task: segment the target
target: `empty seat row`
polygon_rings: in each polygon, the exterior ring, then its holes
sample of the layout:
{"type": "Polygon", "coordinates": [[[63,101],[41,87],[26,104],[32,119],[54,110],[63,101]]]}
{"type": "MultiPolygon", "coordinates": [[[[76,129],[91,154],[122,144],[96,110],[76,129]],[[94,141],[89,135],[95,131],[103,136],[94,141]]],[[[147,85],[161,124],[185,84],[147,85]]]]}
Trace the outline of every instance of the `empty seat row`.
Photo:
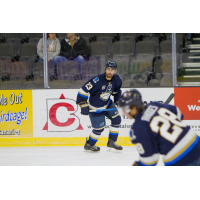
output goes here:
{"type": "MultiPolygon", "coordinates": [[[[48,62],[48,70],[49,84],[51,88],[77,88],[81,87],[84,83],[94,76],[99,74],[100,70],[104,71],[100,64],[96,59],[92,61],[87,61],[83,62],[82,69],[82,80],[78,79],[78,63],[74,61],[64,61],[59,63],[57,69],[57,77],[55,77],[55,66],[53,62],[48,62]]],[[[0,85],[5,86],[4,89],[25,88],[44,88],[44,71],[43,62],[35,63],[33,70],[33,79],[29,78],[30,72],[30,64],[25,62],[16,62],[12,63],[1,61],[0,66],[1,72],[0,70],[1,77],[5,77],[0,85]],[[7,79],[5,78],[9,75],[7,79]]],[[[151,72],[152,63],[149,61],[131,61],[129,69],[124,62],[117,62],[118,68],[118,73],[121,77],[123,82],[123,87],[139,87],[139,85],[143,87],[148,86],[147,82],[149,81],[147,77],[151,72]],[[145,71],[145,75],[142,76],[138,79],[133,78],[138,75],[141,71],[145,71]]],[[[159,82],[168,81],[167,85],[161,84],[161,86],[170,86],[172,79],[172,75],[171,71],[172,69],[170,61],[163,60],[160,64],[158,61],[155,65],[156,78],[159,82]]]]}
{"type": "Polygon", "coordinates": [[[31,74],[30,69],[30,64],[26,62],[14,62],[4,61],[0,60],[0,72],[1,80],[19,79],[25,79],[31,74]]]}
{"type": "MultiPolygon", "coordinates": [[[[105,41],[110,44],[109,45],[116,41],[131,41],[134,45],[137,40],[138,41],[137,37],[141,34],[133,33],[119,33],[121,34],[113,33],[77,33],[77,35],[80,35],[86,40],[87,44],[94,41],[105,41]]],[[[43,37],[43,34],[41,33],[2,33],[0,36],[0,41],[8,43],[10,42],[19,43],[28,43],[26,42],[32,43],[36,43],[40,40],[39,39],[43,37]]],[[[148,35],[144,37],[143,40],[149,40],[154,41],[158,46],[159,44],[159,37],[157,36],[153,36],[150,34],[145,34],[148,35]]],[[[60,40],[66,37],[66,33],[57,33],[58,37],[60,40]]],[[[170,34],[169,37],[170,39],[170,34]]]]}
{"type": "MultiPolygon", "coordinates": [[[[120,55],[126,57],[128,57],[136,59],[152,60],[156,55],[162,55],[167,54],[169,59],[172,54],[172,41],[168,40],[169,41],[163,41],[160,43],[159,50],[157,47],[154,41],[143,41],[137,42],[135,48],[134,47],[132,43],[127,41],[118,41],[113,43],[112,46],[112,50],[109,50],[109,45],[105,42],[101,42],[97,41],[97,42],[90,43],[90,56],[106,56],[114,60],[116,59],[116,55],[120,55]],[[112,54],[113,56],[110,55],[112,54]]],[[[178,43],[177,42],[176,47],[177,54],[181,53],[180,52],[180,47],[178,43]]]]}
{"type": "MultiPolygon", "coordinates": [[[[154,41],[146,40],[145,41],[141,41],[136,43],[135,50],[133,44],[129,41],[118,41],[113,43],[112,46],[112,54],[127,54],[131,53],[142,54],[151,54],[155,55],[159,53],[162,54],[167,54],[172,53],[172,41],[168,40],[166,41],[162,41],[159,46],[159,48],[158,50],[156,44],[154,41]]],[[[106,44],[102,42],[94,42],[90,44],[91,52],[93,54],[99,55],[103,54],[100,52],[104,52],[104,54],[109,53],[105,50],[107,50],[107,48],[105,48],[106,44]],[[95,52],[91,50],[96,49],[96,52],[95,52]],[[101,48],[105,47],[104,48],[104,49],[101,48]]],[[[176,50],[178,54],[180,51],[180,47],[178,43],[176,45],[176,50]]]]}
{"type": "MultiPolygon", "coordinates": [[[[126,54],[133,55],[133,53],[135,53],[136,59],[152,59],[155,55],[162,54],[171,54],[172,50],[172,42],[170,41],[164,41],[160,43],[160,50],[158,53],[156,46],[156,44],[152,41],[142,41],[137,43],[136,46],[135,51],[132,43],[127,41],[119,41],[112,44],[112,54],[117,55],[128,55],[126,54]]],[[[37,56],[37,45],[35,44],[30,44],[26,43],[19,46],[19,49],[17,49],[16,45],[11,43],[7,44],[2,43],[4,44],[0,44],[0,57],[9,57],[11,58],[17,55],[17,53],[20,57],[27,56],[37,56]]],[[[109,47],[107,43],[106,42],[98,41],[99,42],[94,42],[90,44],[90,54],[91,56],[98,55],[106,55],[111,54],[111,51],[109,51],[109,47]]],[[[180,50],[179,46],[177,43],[177,54],[180,50]]]]}
{"type": "MultiPolygon", "coordinates": [[[[39,38],[43,37],[43,33],[1,33],[0,38],[1,36],[7,39],[16,38],[20,38],[18,39],[26,37],[31,38],[39,38]]],[[[137,33],[119,33],[121,34],[113,33],[76,33],[76,34],[81,36],[84,37],[92,37],[94,36],[98,38],[99,37],[112,37],[117,35],[122,36],[131,36],[136,37],[137,35],[137,33]]],[[[58,37],[63,37],[63,39],[66,35],[66,33],[57,33],[58,35],[58,37]]]]}
{"type": "MultiPolygon", "coordinates": [[[[155,43],[156,42],[150,41],[141,41],[136,43],[135,50],[132,43],[128,41],[118,41],[113,43],[112,46],[112,51],[109,51],[108,44],[105,42],[100,41],[94,42],[90,44],[91,54],[92,55],[105,55],[110,53],[115,54],[120,54],[122,55],[127,54],[131,54],[135,53],[136,55],[145,54],[150,54],[155,56],[157,54],[171,54],[172,52],[172,41],[168,40],[169,41],[163,41],[161,42],[159,48],[159,52],[155,43]]],[[[180,47],[178,43],[177,44],[177,53],[181,52],[180,51],[180,47]]]]}
{"type": "MultiPolygon", "coordinates": [[[[0,74],[1,78],[0,87],[2,89],[7,89],[38,88],[44,88],[44,66],[43,62],[38,62],[34,64],[33,70],[33,74],[30,73],[30,64],[26,62],[18,62],[0,61],[0,70],[1,68],[0,74]]],[[[78,71],[78,63],[74,61],[63,61],[58,64],[57,71],[57,77],[55,74],[55,66],[53,62],[48,62],[48,74],[49,84],[51,88],[72,88],[74,82],[77,78],[79,74],[77,73],[78,71]]]]}
{"type": "Polygon", "coordinates": [[[1,33],[1,35],[7,39],[16,38],[20,38],[18,39],[26,37],[31,38],[38,38],[39,36],[39,38],[43,37],[43,33],[1,33]]]}
{"type": "Polygon", "coordinates": [[[7,44],[3,43],[4,44],[0,44],[0,60],[4,60],[21,61],[27,61],[31,63],[31,64],[37,61],[37,45],[35,44],[30,44],[26,43],[22,45],[21,45],[17,48],[18,47],[14,44],[10,43],[7,44]]]}
{"type": "MultiPolygon", "coordinates": [[[[119,59],[116,58],[115,60],[118,65],[118,73],[122,75],[127,74],[128,77],[132,74],[136,74],[142,70],[147,67],[152,66],[152,60],[131,60],[130,62],[123,59],[123,56],[121,60],[119,56],[119,59]]],[[[84,74],[85,72],[85,67],[89,73],[90,70],[90,75],[96,75],[104,72],[104,65],[105,67],[106,60],[99,56],[91,56],[89,61],[87,61],[83,62],[82,67],[82,75],[87,75],[89,74],[84,74]]],[[[77,62],[75,61],[65,61],[58,63],[58,69],[62,68],[62,72],[60,74],[77,75],[79,74],[77,62]]],[[[172,73],[172,61],[169,57],[169,59],[161,59],[157,61],[154,63],[155,67],[155,73],[172,73]]],[[[11,64],[20,66],[23,63],[27,63],[25,62],[13,62],[9,61],[1,60],[0,59],[1,63],[5,63],[3,69],[6,67],[8,70],[7,66],[11,64]]],[[[43,70],[43,62],[35,62],[33,66],[33,70],[30,70],[31,73],[34,73],[35,66],[40,66],[41,70],[43,70]]],[[[48,63],[53,63],[52,61],[48,63]]]]}
{"type": "MultiPolygon", "coordinates": [[[[122,41],[128,40],[133,42],[134,44],[136,42],[141,35],[143,37],[138,40],[149,40],[149,39],[153,41],[158,45],[159,45],[160,40],[159,38],[160,34],[151,34],[131,33],[77,33],[77,35],[80,35],[85,38],[91,42],[94,41],[98,41],[105,40],[110,43],[110,42],[119,41],[119,40],[122,41]]],[[[0,36],[0,41],[5,42],[5,41],[8,42],[15,39],[15,41],[19,40],[19,42],[21,41],[22,43],[27,42],[35,42],[39,40],[39,39],[43,37],[43,33],[1,33],[0,36]]],[[[181,43],[182,46],[185,42],[185,34],[179,34],[181,33],[177,34],[176,35],[177,41],[181,43]]],[[[66,37],[66,33],[57,33],[59,39],[66,37]]],[[[172,34],[170,33],[171,34],[166,34],[166,38],[164,39],[171,40],[172,34]]],[[[164,38],[163,36],[163,38],[162,41],[164,38]]]]}

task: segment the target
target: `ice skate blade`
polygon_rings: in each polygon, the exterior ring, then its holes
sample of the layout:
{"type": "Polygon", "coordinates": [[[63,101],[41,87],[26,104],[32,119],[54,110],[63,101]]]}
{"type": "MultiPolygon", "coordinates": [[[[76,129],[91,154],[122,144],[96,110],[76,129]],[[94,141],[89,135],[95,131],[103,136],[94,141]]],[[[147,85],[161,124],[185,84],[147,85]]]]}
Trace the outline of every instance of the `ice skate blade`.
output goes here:
{"type": "Polygon", "coordinates": [[[123,150],[118,150],[113,148],[107,147],[106,151],[111,152],[117,153],[121,153],[122,151],[123,150]]]}
{"type": "Polygon", "coordinates": [[[101,151],[93,151],[89,150],[85,150],[82,152],[93,153],[99,153],[101,151]]]}

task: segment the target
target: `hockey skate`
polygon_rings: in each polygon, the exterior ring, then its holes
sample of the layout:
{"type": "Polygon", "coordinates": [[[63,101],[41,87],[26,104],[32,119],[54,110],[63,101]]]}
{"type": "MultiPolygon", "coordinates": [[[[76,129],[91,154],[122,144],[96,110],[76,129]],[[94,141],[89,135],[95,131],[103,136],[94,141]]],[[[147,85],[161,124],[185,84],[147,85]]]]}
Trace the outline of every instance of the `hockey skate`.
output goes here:
{"type": "Polygon", "coordinates": [[[116,152],[115,150],[117,150],[117,152],[121,152],[123,149],[124,148],[116,144],[113,140],[109,139],[108,144],[107,142],[107,147],[108,147],[107,151],[111,151],[114,150],[116,152]]]}
{"type": "Polygon", "coordinates": [[[96,146],[91,146],[89,143],[89,139],[88,141],[86,137],[86,142],[84,148],[86,153],[87,152],[99,152],[100,151],[100,147],[96,146]]]}

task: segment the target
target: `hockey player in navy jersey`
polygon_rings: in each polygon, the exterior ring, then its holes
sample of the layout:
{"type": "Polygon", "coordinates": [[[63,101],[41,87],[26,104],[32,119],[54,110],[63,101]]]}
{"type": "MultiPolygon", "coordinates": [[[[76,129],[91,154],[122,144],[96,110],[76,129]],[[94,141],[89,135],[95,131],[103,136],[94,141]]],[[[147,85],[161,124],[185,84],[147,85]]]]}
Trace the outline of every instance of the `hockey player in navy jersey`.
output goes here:
{"type": "Polygon", "coordinates": [[[132,126],[130,132],[130,136],[132,143],[136,144],[136,147],[140,155],[139,157],[139,161],[137,161],[132,165],[137,166],[152,166],[156,165],[159,158],[159,153],[164,155],[163,157],[163,161],[166,166],[182,166],[186,165],[191,166],[200,166],[200,145],[199,136],[191,130],[189,126],[185,125],[182,120],[183,116],[179,108],[171,105],[166,104],[162,104],[158,102],[151,102],[145,106],[143,103],[141,93],[135,89],[124,92],[122,96],[119,101],[119,109],[130,119],[135,118],[135,121],[132,126]]]}
{"type": "Polygon", "coordinates": [[[100,147],[96,146],[95,145],[99,138],[105,127],[105,117],[107,117],[111,120],[111,124],[109,132],[109,136],[107,146],[114,149],[118,150],[122,150],[122,147],[116,144],[119,132],[119,127],[121,122],[121,118],[117,110],[118,109],[107,111],[97,112],[94,110],[103,109],[114,109],[118,103],[118,101],[121,96],[121,91],[122,81],[119,75],[116,74],[117,68],[117,64],[113,61],[108,61],[105,66],[105,73],[99,75],[92,78],[81,87],[78,93],[76,102],[81,108],[81,114],[85,115],[89,115],[93,129],[89,136],[89,140],[86,140],[86,143],[84,147],[85,150],[96,151],[100,151],[100,147]],[[110,98],[112,94],[114,97],[114,103],[110,98]],[[90,112],[88,112],[92,110],[96,112],[90,112]]]}

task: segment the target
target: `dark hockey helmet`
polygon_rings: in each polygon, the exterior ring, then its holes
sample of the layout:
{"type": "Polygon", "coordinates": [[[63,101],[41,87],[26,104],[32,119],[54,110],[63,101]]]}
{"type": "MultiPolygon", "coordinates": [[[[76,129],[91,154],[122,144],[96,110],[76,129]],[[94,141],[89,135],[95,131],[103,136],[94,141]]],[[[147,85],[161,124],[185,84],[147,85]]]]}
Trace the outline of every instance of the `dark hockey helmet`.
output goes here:
{"type": "Polygon", "coordinates": [[[108,67],[112,68],[116,70],[117,70],[117,65],[115,61],[108,61],[105,65],[105,69],[108,67]]]}
{"type": "Polygon", "coordinates": [[[144,105],[142,99],[141,93],[137,90],[136,89],[132,89],[130,90],[129,90],[123,93],[121,98],[120,98],[118,103],[119,107],[124,108],[126,108],[127,112],[130,112],[130,108],[132,105],[136,106],[137,109],[139,109],[144,105]]]}

